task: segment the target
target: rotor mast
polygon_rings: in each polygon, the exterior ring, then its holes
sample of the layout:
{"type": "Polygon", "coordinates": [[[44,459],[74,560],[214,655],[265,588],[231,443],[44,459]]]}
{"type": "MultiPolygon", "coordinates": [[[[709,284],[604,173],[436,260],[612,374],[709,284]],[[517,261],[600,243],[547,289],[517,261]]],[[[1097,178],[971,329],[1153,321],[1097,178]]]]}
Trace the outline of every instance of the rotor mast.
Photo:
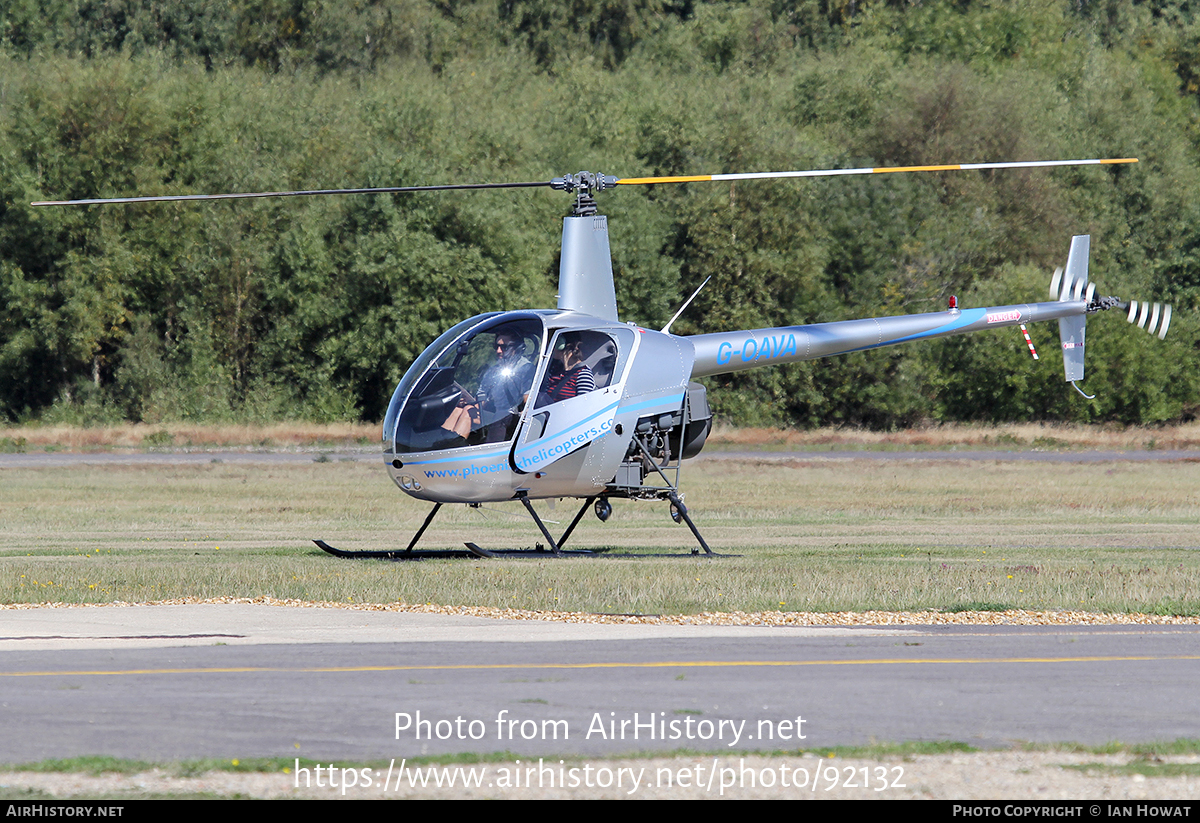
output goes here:
{"type": "Polygon", "coordinates": [[[593,193],[614,187],[617,183],[617,177],[589,172],[580,172],[551,180],[551,188],[576,193],[572,214],[564,218],[560,260],[558,309],[590,315],[616,322],[618,318],[611,254],[606,216],[599,214],[593,193]]]}

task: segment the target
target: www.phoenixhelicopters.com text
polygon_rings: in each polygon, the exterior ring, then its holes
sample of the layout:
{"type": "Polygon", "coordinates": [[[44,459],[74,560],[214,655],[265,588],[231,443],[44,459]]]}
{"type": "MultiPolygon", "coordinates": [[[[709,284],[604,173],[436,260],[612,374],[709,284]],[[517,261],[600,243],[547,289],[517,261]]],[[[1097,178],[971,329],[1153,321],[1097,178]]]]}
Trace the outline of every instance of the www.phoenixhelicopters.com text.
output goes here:
{"type": "Polygon", "coordinates": [[[759,719],[747,729],[747,720],[697,718],[692,715],[668,717],[666,712],[633,713],[619,718],[616,712],[594,712],[585,730],[576,728],[573,733],[567,720],[513,718],[508,710],[501,710],[493,721],[458,716],[453,719],[424,717],[421,712],[396,712],[395,717],[395,736],[397,740],[410,736],[417,740],[480,740],[490,736],[497,741],[538,740],[544,741],[578,739],[581,733],[584,740],[653,741],[692,741],[719,742],[729,747],[751,740],[790,741],[807,739],[802,729],[806,720],[801,716],[783,720],[759,719]]]}

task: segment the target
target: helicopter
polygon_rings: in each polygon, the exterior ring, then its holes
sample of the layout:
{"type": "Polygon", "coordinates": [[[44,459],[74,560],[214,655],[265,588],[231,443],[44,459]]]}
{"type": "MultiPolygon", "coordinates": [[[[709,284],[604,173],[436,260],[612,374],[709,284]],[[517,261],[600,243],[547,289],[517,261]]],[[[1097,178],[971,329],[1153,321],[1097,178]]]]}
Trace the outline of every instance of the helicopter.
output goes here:
{"type": "Polygon", "coordinates": [[[677,335],[669,329],[705,285],[693,293],[661,330],[619,320],[606,216],[600,213],[594,195],[621,186],[913,172],[986,170],[1137,163],[1133,158],[959,164],[628,178],[583,171],[546,181],[37,201],[33,206],[102,204],[545,187],[574,194],[572,210],[563,220],[557,308],[487,312],[459,322],[432,342],[407,370],[392,395],[382,426],[383,455],[388,474],[401,492],[434,505],[404,550],[348,551],[314,540],[323,551],[341,558],[419,559],[428,557],[595,554],[597,550],[566,550],[566,543],[590,507],[602,523],[611,516],[613,499],[667,502],[672,520],[686,524],[698,544],[690,554],[716,556],[690,516],[679,489],[683,461],[699,455],[711,430],[714,416],[698,378],[1009,326],[1020,326],[1033,357],[1038,358],[1025,325],[1058,319],[1065,378],[1083,397],[1086,319],[1098,310],[1125,309],[1128,321],[1164,339],[1171,322],[1171,306],[1097,295],[1088,275],[1090,236],[1073,237],[1065,267],[1054,272],[1048,302],[961,309],[952,296],[946,311],[782,327],[677,335]],[[510,501],[521,503],[547,543],[531,549],[487,549],[466,541],[464,550],[415,549],[441,508],[451,502],[471,506],[510,501]],[[581,498],[582,502],[566,530],[555,539],[531,503],[536,499],[581,498]]]}

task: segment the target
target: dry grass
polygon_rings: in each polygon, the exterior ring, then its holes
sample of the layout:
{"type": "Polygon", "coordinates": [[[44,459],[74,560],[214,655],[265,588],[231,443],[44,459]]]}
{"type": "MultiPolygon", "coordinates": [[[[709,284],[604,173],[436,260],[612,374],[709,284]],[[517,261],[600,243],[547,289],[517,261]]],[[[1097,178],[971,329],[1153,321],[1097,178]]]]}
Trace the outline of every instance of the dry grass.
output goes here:
{"type": "Polygon", "coordinates": [[[68,426],[28,426],[0,428],[0,443],[6,443],[10,449],[20,447],[31,450],[60,449],[75,451],[90,451],[114,449],[173,448],[243,448],[247,447],[278,448],[355,446],[378,444],[380,437],[380,427],[376,424],[350,423],[318,424],[286,422],[268,425],[205,425],[178,423],[157,425],[135,424],[90,427],[68,426]]]}
{"type": "MultiPolygon", "coordinates": [[[[338,461],[283,465],[119,466],[0,470],[5,495],[0,500],[0,602],[105,602],[229,596],[367,603],[428,603],[579,612],[690,614],[709,612],[1014,609],[1200,615],[1200,465],[1192,462],[1061,464],[950,461],[931,465],[816,460],[790,463],[713,461],[698,464],[685,476],[689,506],[714,550],[743,556],[710,560],[686,556],[694,544],[686,528],[672,524],[662,504],[617,503],[613,518],[603,526],[588,515],[572,541],[575,546],[615,548],[602,558],[557,560],[339,561],[317,551],[308,540],[317,536],[348,549],[402,549],[428,509],[395,491],[378,466],[338,461]],[[628,556],[664,552],[684,555],[671,558],[628,556]]],[[[468,539],[489,547],[530,547],[538,535],[513,504],[477,510],[445,507],[422,543],[426,547],[460,547],[468,539]]],[[[575,509],[566,501],[543,515],[566,522],[575,509]]]]}
{"type": "MultiPolygon", "coordinates": [[[[1200,422],[1156,427],[1061,425],[1038,423],[997,425],[938,424],[892,432],[879,432],[849,428],[826,428],[807,431],[742,428],[717,425],[709,439],[709,448],[874,449],[949,449],[959,447],[987,449],[1090,449],[1123,450],[1200,448],[1200,422]]],[[[179,423],[156,425],[134,424],[92,427],[64,426],[17,426],[0,428],[0,445],[30,450],[61,449],[76,451],[158,448],[294,448],[375,445],[380,438],[379,424],[357,423],[318,424],[287,422],[262,426],[238,425],[202,425],[179,423]]]]}
{"type": "Polygon", "coordinates": [[[729,447],[770,447],[802,449],[827,448],[918,449],[948,449],[958,447],[985,449],[1025,449],[1176,450],[1200,448],[1200,422],[1150,427],[1095,426],[1037,423],[994,425],[938,424],[890,432],[880,432],[849,428],[825,428],[806,431],[740,428],[717,425],[709,439],[709,445],[729,447]]]}

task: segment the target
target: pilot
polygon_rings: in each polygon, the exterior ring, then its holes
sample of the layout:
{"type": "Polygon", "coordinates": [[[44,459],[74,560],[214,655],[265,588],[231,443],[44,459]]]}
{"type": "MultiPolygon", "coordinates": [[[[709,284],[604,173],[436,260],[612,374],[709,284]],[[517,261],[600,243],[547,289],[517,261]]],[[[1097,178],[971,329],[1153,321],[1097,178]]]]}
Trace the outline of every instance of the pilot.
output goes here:
{"type": "Polygon", "coordinates": [[[501,442],[507,439],[513,424],[528,396],[533,379],[535,366],[526,355],[526,344],[522,335],[510,329],[502,329],[496,333],[495,346],[497,361],[482,375],[477,393],[482,425],[487,427],[486,442],[501,442]]]}
{"type": "Polygon", "coordinates": [[[595,389],[595,380],[591,369],[583,361],[581,336],[574,334],[562,334],[555,345],[543,390],[542,403],[552,403],[577,396],[595,389]]]}
{"type": "Polygon", "coordinates": [[[500,442],[506,440],[526,397],[533,378],[534,366],[525,355],[524,337],[510,329],[497,331],[494,346],[497,361],[485,371],[480,380],[474,397],[462,386],[457,404],[441,427],[468,439],[474,431],[484,430],[483,439],[487,442],[500,442]]]}

